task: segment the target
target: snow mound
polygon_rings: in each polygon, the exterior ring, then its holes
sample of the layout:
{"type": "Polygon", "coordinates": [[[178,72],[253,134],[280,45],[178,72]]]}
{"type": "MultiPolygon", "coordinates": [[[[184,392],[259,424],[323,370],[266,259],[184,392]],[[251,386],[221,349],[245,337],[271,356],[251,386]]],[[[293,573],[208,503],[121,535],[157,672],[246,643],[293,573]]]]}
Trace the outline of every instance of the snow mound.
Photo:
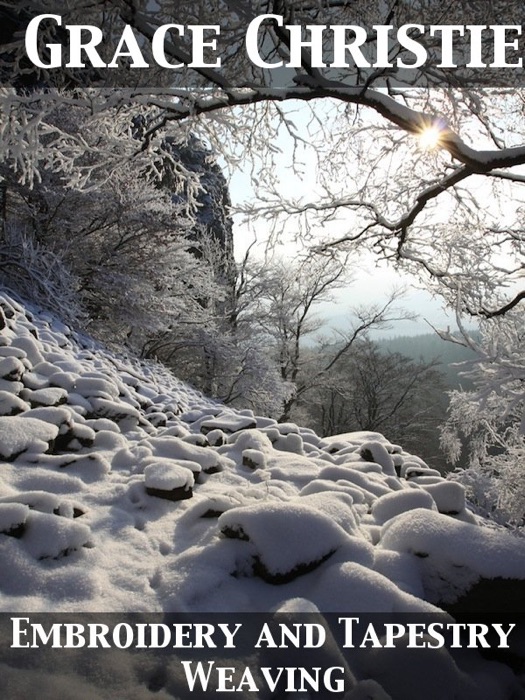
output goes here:
{"type": "Polygon", "coordinates": [[[55,439],[58,434],[58,428],[54,425],[44,421],[34,418],[14,417],[0,417],[0,456],[6,460],[12,460],[21,454],[25,452],[39,453],[48,451],[51,442],[55,439]]]}
{"type": "Polygon", "coordinates": [[[20,503],[0,503],[0,533],[14,536],[18,536],[22,534],[29,512],[28,506],[20,503]]]}
{"type": "Polygon", "coordinates": [[[420,508],[425,508],[431,510],[436,508],[435,502],[431,494],[424,490],[408,489],[407,490],[397,491],[384,495],[375,500],[372,506],[371,512],[378,524],[382,525],[389,520],[398,515],[407,511],[420,508]]]}
{"type": "Polygon", "coordinates": [[[264,503],[230,510],[219,517],[218,524],[222,533],[229,537],[248,541],[253,544],[256,556],[256,572],[265,580],[271,583],[286,583],[316,568],[338,550],[348,539],[346,532],[328,516],[317,510],[301,503],[285,502],[287,503],[264,503]]]}
{"type": "Polygon", "coordinates": [[[490,579],[498,578],[523,579],[525,567],[525,549],[522,542],[506,531],[486,529],[470,523],[458,521],[443,514],[427,510],[417,509],[397,516],[385,524],[378,547],[412,555],[419,561],[422,579],[427,599],[442,603],[453,602],[482,577],[490,579]]]}
{"type": "MultiPolygon", "coordinates": [[[[188,491],[194,487],[194,478],[193,471],[189,468],[171,461],[159,461],[146,466],[144,470],[145,484],[147,489],[166,491],[171,491],[175,489],[181,489],[188,491]]],[[[198,469],[201,466],[195,463],[187,462],[188,466],[194,464],[198,469]]]]}

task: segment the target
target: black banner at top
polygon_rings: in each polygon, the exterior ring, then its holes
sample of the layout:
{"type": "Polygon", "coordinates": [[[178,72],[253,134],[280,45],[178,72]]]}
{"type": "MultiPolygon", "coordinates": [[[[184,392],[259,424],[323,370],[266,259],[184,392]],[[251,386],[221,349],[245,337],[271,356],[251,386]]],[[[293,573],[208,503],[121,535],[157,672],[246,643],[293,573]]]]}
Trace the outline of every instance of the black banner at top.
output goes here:
{"type": "Polygon", "coordinates": [[[517,86],[524,84],[525,45],[522,4],[503,1],[444,3],[440,0],[416,0],[409,2],[310,0],[265,2],[258,0],[161,0],[157,2],[110,0],[51,3],[53,2],[0,1],[1,77],[3,85],[35,87],[74,87],[268,89],[290,89],[306,85],[337,84],[343,89],[371,87],[428,87],[450,85],[454,87],[517,86]]]}

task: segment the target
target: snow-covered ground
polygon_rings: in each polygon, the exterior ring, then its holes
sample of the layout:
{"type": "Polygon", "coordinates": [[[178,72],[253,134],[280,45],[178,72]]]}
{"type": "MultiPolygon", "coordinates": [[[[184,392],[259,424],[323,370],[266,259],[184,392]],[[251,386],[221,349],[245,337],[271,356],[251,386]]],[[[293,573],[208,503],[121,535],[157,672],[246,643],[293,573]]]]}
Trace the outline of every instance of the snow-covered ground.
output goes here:
{"type": "MultiPolygon", "coordinates": [[[[222,407],[177,380],[163,367],[120,357],[77,335],[53,317],[23,306],[4,293],[0,299],[0,609],[9,612],[153,612],[263,612],[277,609],[353,613],[437,612],[460,598],[480,579],[525,579],[525,542],[481,520],[469,510],[461,484],[444,480],[433,468],[377,433],[355,433],[322,439],[310,430],[222,407]]],[[[424,697],[511,698],[511,682],[505,673],[497,690],[480,682],[474,691],[424,697]]],[[[447,672],[452,679],[465,673],[456,668],[447,672]]],[[[383,694],[354,697],[390,697],[383,694]]]]}

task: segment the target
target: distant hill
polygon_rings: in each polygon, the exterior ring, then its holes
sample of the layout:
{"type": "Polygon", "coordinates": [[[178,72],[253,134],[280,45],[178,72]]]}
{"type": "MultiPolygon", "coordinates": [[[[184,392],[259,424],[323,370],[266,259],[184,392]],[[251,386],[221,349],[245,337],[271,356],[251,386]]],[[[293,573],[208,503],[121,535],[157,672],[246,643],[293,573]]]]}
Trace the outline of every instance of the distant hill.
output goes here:
{"type": "Polygon", "coordinates": [[[400,336],[384,338],[379,338],[376,342],[381,349],[386,352],[397,352],[414,360],[427,362],[435,359],[440,362],[440,368],[444,373],[447,384],[452,388],[470,389],[472,385],[471,381],[467,378],[460,376],[462,368],[453,365],[474,359],[475,355],[471,350],[451,342],[444,341],[435,332],[413,336],[400,336]]]}

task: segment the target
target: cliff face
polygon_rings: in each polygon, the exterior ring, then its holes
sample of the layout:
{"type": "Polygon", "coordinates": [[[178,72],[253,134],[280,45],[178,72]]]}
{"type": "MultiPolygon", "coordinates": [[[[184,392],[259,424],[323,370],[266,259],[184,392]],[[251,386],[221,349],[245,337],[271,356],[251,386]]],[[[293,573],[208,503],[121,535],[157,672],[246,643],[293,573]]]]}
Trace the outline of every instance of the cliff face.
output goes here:
{"type": "MultiPolygon", "coordinates": [[[[219,256],[217,270],[226,285],[233,287],[235,280],[235,268],[232,219],[230,213],[231,203],[227,181],[216,160],[214,154],[198,139],[193,136],[185,146],[167,142],[167,146],[170,150],[173,157],[177,160],[189,171],[199,175],[201,188],[196,198],[198,205],[193,233],[196,245],[193,251],[196,256],[201,257],[205,248],[216,243],[219,247],[219,256]]],[[[174,196],[178,197],[185,196],[179,194],[174,196]]]]}

